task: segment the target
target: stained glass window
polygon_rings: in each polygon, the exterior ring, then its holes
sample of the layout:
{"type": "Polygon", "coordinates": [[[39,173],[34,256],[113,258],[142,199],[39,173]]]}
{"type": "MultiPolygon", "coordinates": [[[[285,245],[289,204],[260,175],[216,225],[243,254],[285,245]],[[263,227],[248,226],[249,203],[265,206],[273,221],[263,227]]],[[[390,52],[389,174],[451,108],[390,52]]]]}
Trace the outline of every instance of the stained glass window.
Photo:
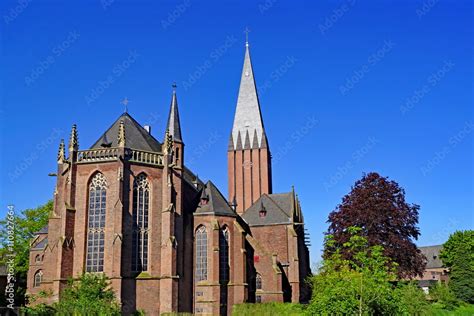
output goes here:
{"type": "Polygon", "coordinates": [[[132,221],[133,219],[132,250],[132,271],[147,271],[148,255],[148,224],[149,204],[150,194],[149,183],[145,174],[141,174],[134,180],[133,193],[133,214],[132,221]]]}
{"type": "Polygon", "coordinates": [[[104,263],[104,245],[105,241],[104,236],[106,209],[106,197],[107,183],[105,178],[102,173],[97,173],[92,179],[89,188],[88,224],[87,239],[87,247],[86,270],[88,272],[102,272],[104,263]]]}
{"type": "Polygon", "coordinates": [[[207,234],[205,226],[200,226],[196,232],[196,281],[207,280],[207,234]]]}

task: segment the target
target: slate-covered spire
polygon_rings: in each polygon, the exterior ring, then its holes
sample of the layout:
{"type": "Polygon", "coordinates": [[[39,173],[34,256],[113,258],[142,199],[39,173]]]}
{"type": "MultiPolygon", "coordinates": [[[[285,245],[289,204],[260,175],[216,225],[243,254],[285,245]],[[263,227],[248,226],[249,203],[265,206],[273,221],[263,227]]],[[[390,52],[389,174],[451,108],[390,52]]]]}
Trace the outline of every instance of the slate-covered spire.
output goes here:
{"type": "Polygon", "coordinates": [[[182,138],[181,131],[179,116],[178,105],[176,93],[176,84],[173,84],[173,89],[171,105],[170,106],[170,110],[168,119],[167,128],[168,129],[170,134],[175,142],[182,142],[182,138]]]}
{"type": "Polygon", "coordinates": [[[264,128],[258,97],[256,86],[250,55],[248,43],[246,43],[244,62],[241,78],[236,110],[234,120],[232,132],[232,137],[235,149],[237,146],[237,142],[239,131],[242,137],[244,137],[248,134],[253,139],[250,139],[250,145],[257,144],[259,148],[262,144],[262,139],[264,132],[264,128]],[[255,141],[255,134],[257,139],[255,141]]]}

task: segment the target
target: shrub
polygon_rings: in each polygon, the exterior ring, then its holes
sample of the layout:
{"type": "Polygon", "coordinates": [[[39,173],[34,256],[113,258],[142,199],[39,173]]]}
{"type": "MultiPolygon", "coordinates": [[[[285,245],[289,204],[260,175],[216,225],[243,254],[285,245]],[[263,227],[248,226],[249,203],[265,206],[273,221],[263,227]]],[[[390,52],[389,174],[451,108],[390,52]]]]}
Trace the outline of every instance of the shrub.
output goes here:
{"type": "Polygon", "coordinates": [[[282,315],[295,316],[300,315],[304,315],[303,306],[298,304],[282,303],[273,302],[269,303],[243,304],[234,305],[232,316],[254,316],[259,315],[265,316],[282,315]]]}
{"type": "Polygon", "coordinates": [[[434,305],[442,309],[453,310],[460,305],[460,301],[456,297],[452,290],[444,283],[437,283],[436,285],[430,288],[429,296],[433,301],[436,305],[434,305]]]}
{"type": "Polygon", "coordinates": [[[399,310],[399,314],[414,315],[425,315],[429,308],[429,304],[426,298],[426,296],[422,289],[420,289],[416,283],[411,282],[411,283],[402,285],[396,288],[395,292],[398,302],[399,310]]]}

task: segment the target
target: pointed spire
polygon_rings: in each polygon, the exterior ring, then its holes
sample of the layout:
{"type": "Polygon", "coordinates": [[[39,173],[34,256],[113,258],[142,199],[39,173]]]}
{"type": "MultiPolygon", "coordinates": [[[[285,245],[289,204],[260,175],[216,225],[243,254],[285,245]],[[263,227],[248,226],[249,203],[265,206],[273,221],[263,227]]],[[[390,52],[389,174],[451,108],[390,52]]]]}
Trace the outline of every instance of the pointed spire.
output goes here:
{"type": "Polygon", "coordinates": [[[244,62],[241,79],[237,104],[232,131],[234,143],[234,148],[237,147],[237,138],[239,131],[244,138],[246,132],[252,133],[255,129],[257,136],[257,142],[260,147],[262,140],[262,136],[264,133],[264,127],[262,119],[260,107],[253,70],[250,55],[248,41],[246,44],[244,62]]]}
{"type": "Polygon", "coordinates": [[[178,142],[182,142],[182,138],[181,131],[179,115],[177,98],[176,93],[176,85],[175,83],[171,86],[173,87],[172,98],[171,102],[169,115],[168,119],[167,128],[174,141],[178,142]]]}
{"type": "Polygon", "coordinates": [[[57,158],[57,162],[59,163],[63,163],[66,159],[65,158],[65,146],[64,139],[61,139],[61,141],[59,147],[57,158]]]}
{"type": "Polygon", "coordinates": [[[244,144],[244,149],[250,149],[251,147],[249,134],[248,129],[246,132],[244,144]]]}
{"type": "Polygon", "coordinates": [[[237,135],[237,138],[235,150],[241,150],[243,149],[241,136],[240,131],[239,131],[237,135]]]}
{"type": "Polygon", "coordinates": [[[120,122],[118,133],[118,146],[121,147],[125,147],[126,142],[125,131],[124,122],[122,119],[120,122]]]}
{"type": "Polygon", "coordinates": [[[76,124],[73,124],[70,136],[69,145],[69,151],[77,151],[79,147],[78,138],[77,128],[76,124]]]}
{"type": "Polygon", "coordinates": [[[259,148],[258,142],[258,138],[256,130],[254,130],[254,132],[252,146],[251,148],[256,148],[254,149],[259,148]]]}
{"type": "Polygon", "coordinates": [[[209,202],[209,197],[207,193],[206,192],[206,186],[204,186],[202,190],[200,200],[201,198],[201,204],[207,204],[208,200],[209,202]]]}

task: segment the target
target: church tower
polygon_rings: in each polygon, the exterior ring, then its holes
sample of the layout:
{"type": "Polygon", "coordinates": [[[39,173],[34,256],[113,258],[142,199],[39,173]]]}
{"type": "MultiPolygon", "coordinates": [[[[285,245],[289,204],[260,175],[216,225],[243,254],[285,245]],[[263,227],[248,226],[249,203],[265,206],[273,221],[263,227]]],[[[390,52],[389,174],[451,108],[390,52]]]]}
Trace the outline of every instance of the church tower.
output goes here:
{"type": "Polygon", "coordinates": [[[244,62],[232,132],[230,136],[228,151],[228,172],[229,200],[236,204],[236,210],[238,214],[242,214],[248,208],[263,194],[272,194],[271,166],[271,157],[261,113],[253,70],[250,57],[248,41],[246,44],[244,62]]]}

